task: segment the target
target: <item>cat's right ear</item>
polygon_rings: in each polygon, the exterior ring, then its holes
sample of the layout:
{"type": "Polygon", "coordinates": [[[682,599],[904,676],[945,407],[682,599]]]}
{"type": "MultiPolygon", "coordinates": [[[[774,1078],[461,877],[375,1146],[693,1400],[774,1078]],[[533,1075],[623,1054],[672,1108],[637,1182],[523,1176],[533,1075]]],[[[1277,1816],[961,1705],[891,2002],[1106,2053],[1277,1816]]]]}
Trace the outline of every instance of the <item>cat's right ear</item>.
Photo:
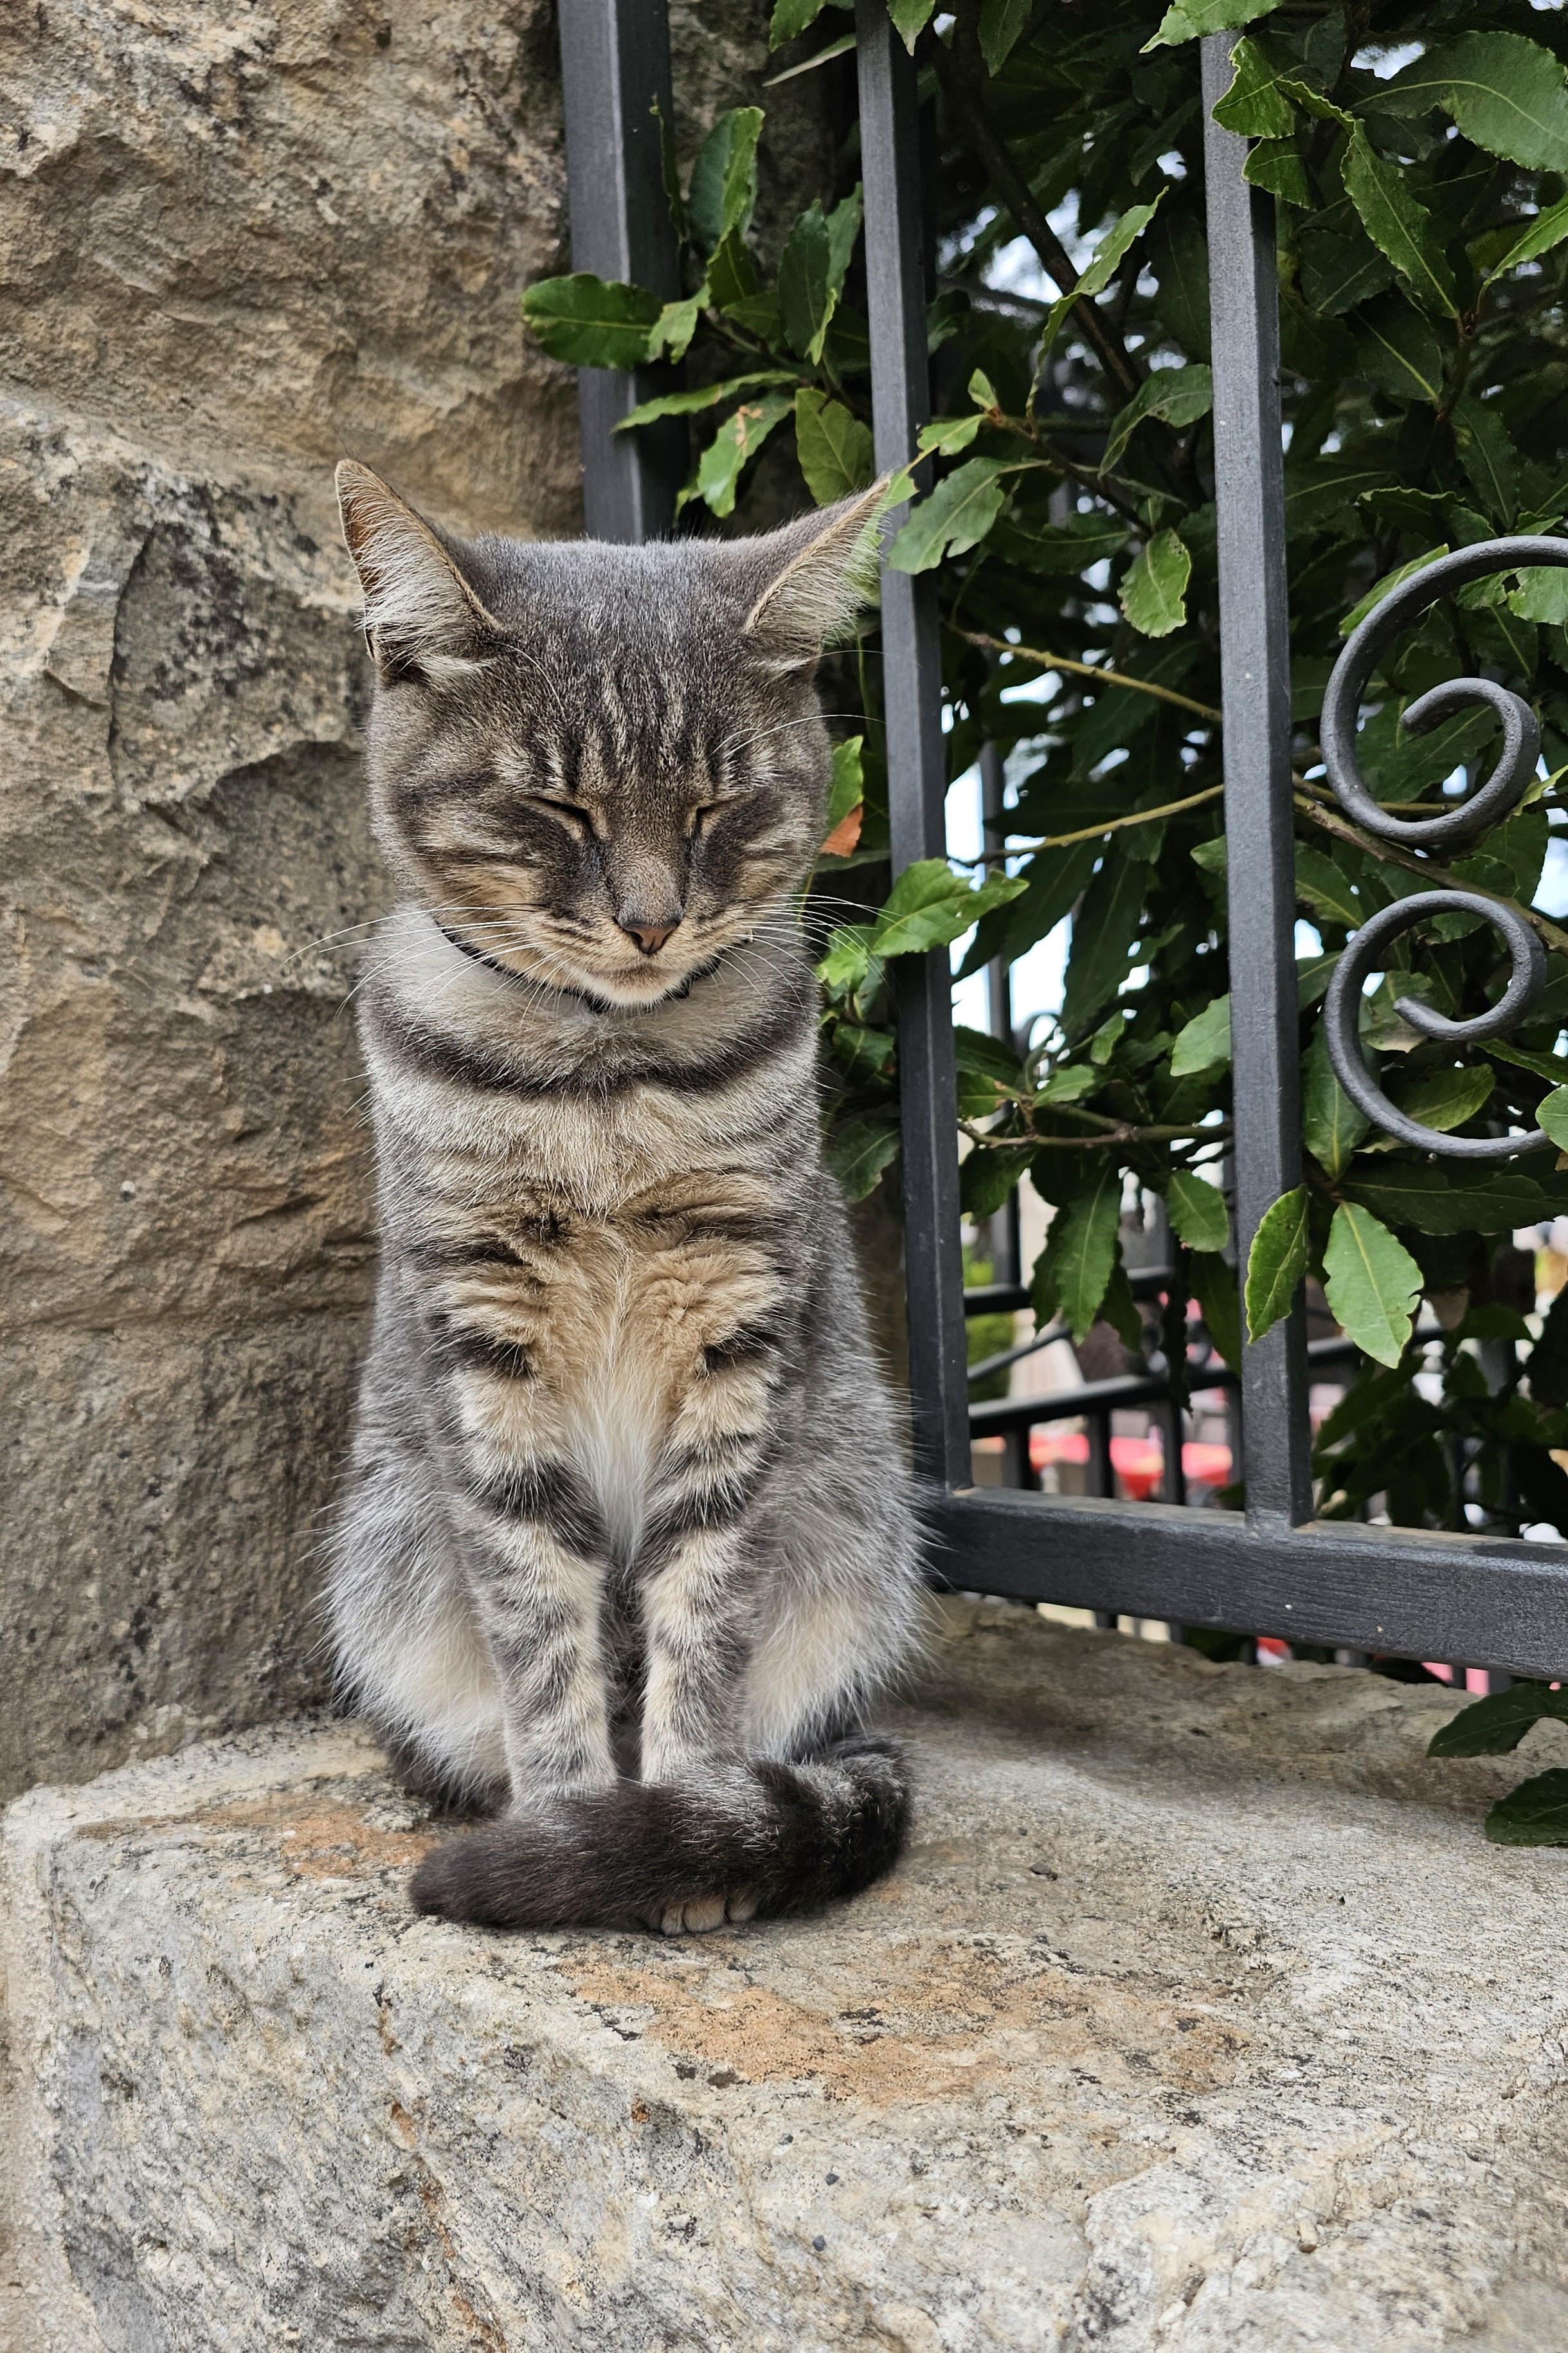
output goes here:
{"type": "Polygon", "coordinates": [[[437,533],[374,472],[355,460],[340,461],[335,477],[344,543],[358,573],[364,597],[363,625],[367,646],[384,682],[418,676],[437,684],[468,673],[496,648],[500,629],[437,533]]]}

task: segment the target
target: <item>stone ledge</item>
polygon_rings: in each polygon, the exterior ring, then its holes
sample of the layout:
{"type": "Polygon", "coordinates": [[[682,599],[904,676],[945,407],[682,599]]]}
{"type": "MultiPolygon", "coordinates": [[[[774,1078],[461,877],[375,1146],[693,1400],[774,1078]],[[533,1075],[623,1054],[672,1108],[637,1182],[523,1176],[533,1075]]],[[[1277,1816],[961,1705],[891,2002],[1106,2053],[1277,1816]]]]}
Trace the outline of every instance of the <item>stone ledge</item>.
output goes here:
{"type": "Polygon", "coordinates": [[[1484,1804],[1568,1739],[1542,1727],[1516,1758],[1435,1767],[1421,1753],[1449,1697],[1341,1670],[1215,1668],[1188,1653],[1066,1630],[1005,1605],[950,1604],[934,1668],[901,1720],[919,1765],[920,1829],[904,1870],[868,1898],[822,1919],[668,1943],[639,1936],[500,1936],[412,1917],[401,1885],[426,1833],[353,1727],[296,1724],[19,1800],[6,1820],[20,2261],[16,2353],[252,2353],[279,2348],[660,2353],[964,2353],[1051,2347],[1107,2353],[1542,2348],[1568,2342],[1562,1923],[1568,1856],[1491,1850],[1479,1830],[1484,1804]]]}

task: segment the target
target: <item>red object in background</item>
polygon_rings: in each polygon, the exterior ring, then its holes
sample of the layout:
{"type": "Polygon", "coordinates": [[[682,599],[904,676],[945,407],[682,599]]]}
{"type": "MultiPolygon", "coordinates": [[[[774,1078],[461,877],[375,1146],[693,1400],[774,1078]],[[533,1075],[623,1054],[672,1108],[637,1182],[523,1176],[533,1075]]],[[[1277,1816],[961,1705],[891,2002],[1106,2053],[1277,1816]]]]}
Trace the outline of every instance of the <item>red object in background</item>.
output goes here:
{"type": "MultiPolygon", "coordinates": [[[[1130,1501],[1149,1501],[1158,1491],[1163,1473],[1163,1451],[1158,1439],[1114,1436],[1109,1440],[1111,1464],[1121,1493],[1130,1501]]],[[[1037,1427],[1030,1433],[1030,1461],[1037,1472],[1053,1464],[1088,1465],[1090,1446],[1088,1434],[1037,1427]]],[[[1231,1453],[1227,1446],[1188,1440],[1183,1447],[1183,1472],[1188,1483],[1213,1489],[1227,1482],[1231,1475],[1231,1453]]]]}

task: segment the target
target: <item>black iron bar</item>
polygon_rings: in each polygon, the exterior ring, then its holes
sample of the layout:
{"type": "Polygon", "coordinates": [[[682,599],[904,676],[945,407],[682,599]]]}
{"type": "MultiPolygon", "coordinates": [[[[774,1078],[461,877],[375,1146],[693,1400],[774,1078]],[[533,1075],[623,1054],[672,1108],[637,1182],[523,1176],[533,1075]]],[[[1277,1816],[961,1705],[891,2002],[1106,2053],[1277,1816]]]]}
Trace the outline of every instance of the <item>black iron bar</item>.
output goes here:
{"type": "MultiPolygon", "coordinates": [[[[672,121],[670,56],[666,0],[571,0],[559,11],[573,269],[641,284],[668,300],[679,294],[676,237],[661,179],[658,107],[666,125],[672,121]]],[[[586,533],[592,537],[631,544],[668,533],[685,469],[687,433],[678,417],[620,435],[614,428],[635,405],[674,382],[669,369],[630,372],[584,368],[578,373],[586,533]]]]}
{"type": "MultiPolygon", "coordinates": [[[[1213,122],[1212,107],[1230,85],[1233,34],[1204,38],[1202,69],[1210,279],[1225,762],[1237,1245],[1243,1268],[1257,1228],[1271,1204],[1300,1181],[1294,871],[1289,736],[1289,675],[1273,202],[1243,178],[1247,142],[1213,122]]],[[[1311,1511],[1302,1310],[1299,1302],[1289,1317],[1244,1350],[1242,1447],[1247,1515],[1260,1525],[1300,1523],[1311,1511]]]]}
{"type": "MultiPolygon", "coordinates": [[[[916,1463],[923,1473],[945,1488],[967,1484],[972,1472],[965,1415],[965,1337],[959,1224],[955,1085],[949,956],[938,952],[900,961],[898,1016],[910,1378],[916,1463]]],[[[858,61],[876,463],[883,470],[900,468],[914,458],[917,434],[930,413],[918,87],[915,68],[881,0],[857,0],[858,61]]],[[[892,860],[896,871],[921,859],[945,856],[946,760],[941,721],[941,668],[934,575],[906,575],[883,565],[881,578],[884,700],[892,860]]],[[[900,508],[888,519],[889,532],[903,517],[900,508]]]]}
{"type": "Polygon", "coordinates": [[[998,1489],[939,1499],[933,1508],[933,1564],[951,1586],[1224,1630],[1259,1628],[1284,1640],[1423,1659],[1481,1658],[1515,1675],[1561,1678],[1568,1657],[1568,1551],[1498,1537],[1386,1528],[1352,1523],[1309,1523],[1294,1530],[1249,1523],[1242,1514],[1059,1496],[1047,1500],[998,1489]]]}

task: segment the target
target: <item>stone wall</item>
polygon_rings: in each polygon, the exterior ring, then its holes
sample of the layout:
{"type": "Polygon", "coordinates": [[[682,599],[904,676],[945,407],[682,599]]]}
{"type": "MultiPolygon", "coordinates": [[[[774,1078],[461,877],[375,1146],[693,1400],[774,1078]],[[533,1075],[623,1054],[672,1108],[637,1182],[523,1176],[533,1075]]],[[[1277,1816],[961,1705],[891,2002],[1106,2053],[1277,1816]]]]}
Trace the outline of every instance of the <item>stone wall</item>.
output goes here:
{"type": "MultiPolygon", "coordinates": [[[[374,1250],[352,1018],[353,932],[379,900],[356,770],[367,681],[330,491],[333,461],[353,449],[458,527],[569,533],[580,519],[573,380],[524,340],[516,297],[530,279],[563,266],[564,184],[554,22],[545,0],[289,0],[289,5],[60,0],[47,11],[0,11],[0,417],[3,945],[0,949],[0,1418],[6,1466],[0,1588],[0,1792],[41,1777],[71,1780],[319,1695],[312,1563],[340,1458],[374,1250]]],[[[715,110],[755,92],[765,5],[677,12],[677,69],[689,141],[715,110]]],[[[790,132],[763,183],[770,213],[823,163],[813,94],[790,87],[790,132]]]]}

